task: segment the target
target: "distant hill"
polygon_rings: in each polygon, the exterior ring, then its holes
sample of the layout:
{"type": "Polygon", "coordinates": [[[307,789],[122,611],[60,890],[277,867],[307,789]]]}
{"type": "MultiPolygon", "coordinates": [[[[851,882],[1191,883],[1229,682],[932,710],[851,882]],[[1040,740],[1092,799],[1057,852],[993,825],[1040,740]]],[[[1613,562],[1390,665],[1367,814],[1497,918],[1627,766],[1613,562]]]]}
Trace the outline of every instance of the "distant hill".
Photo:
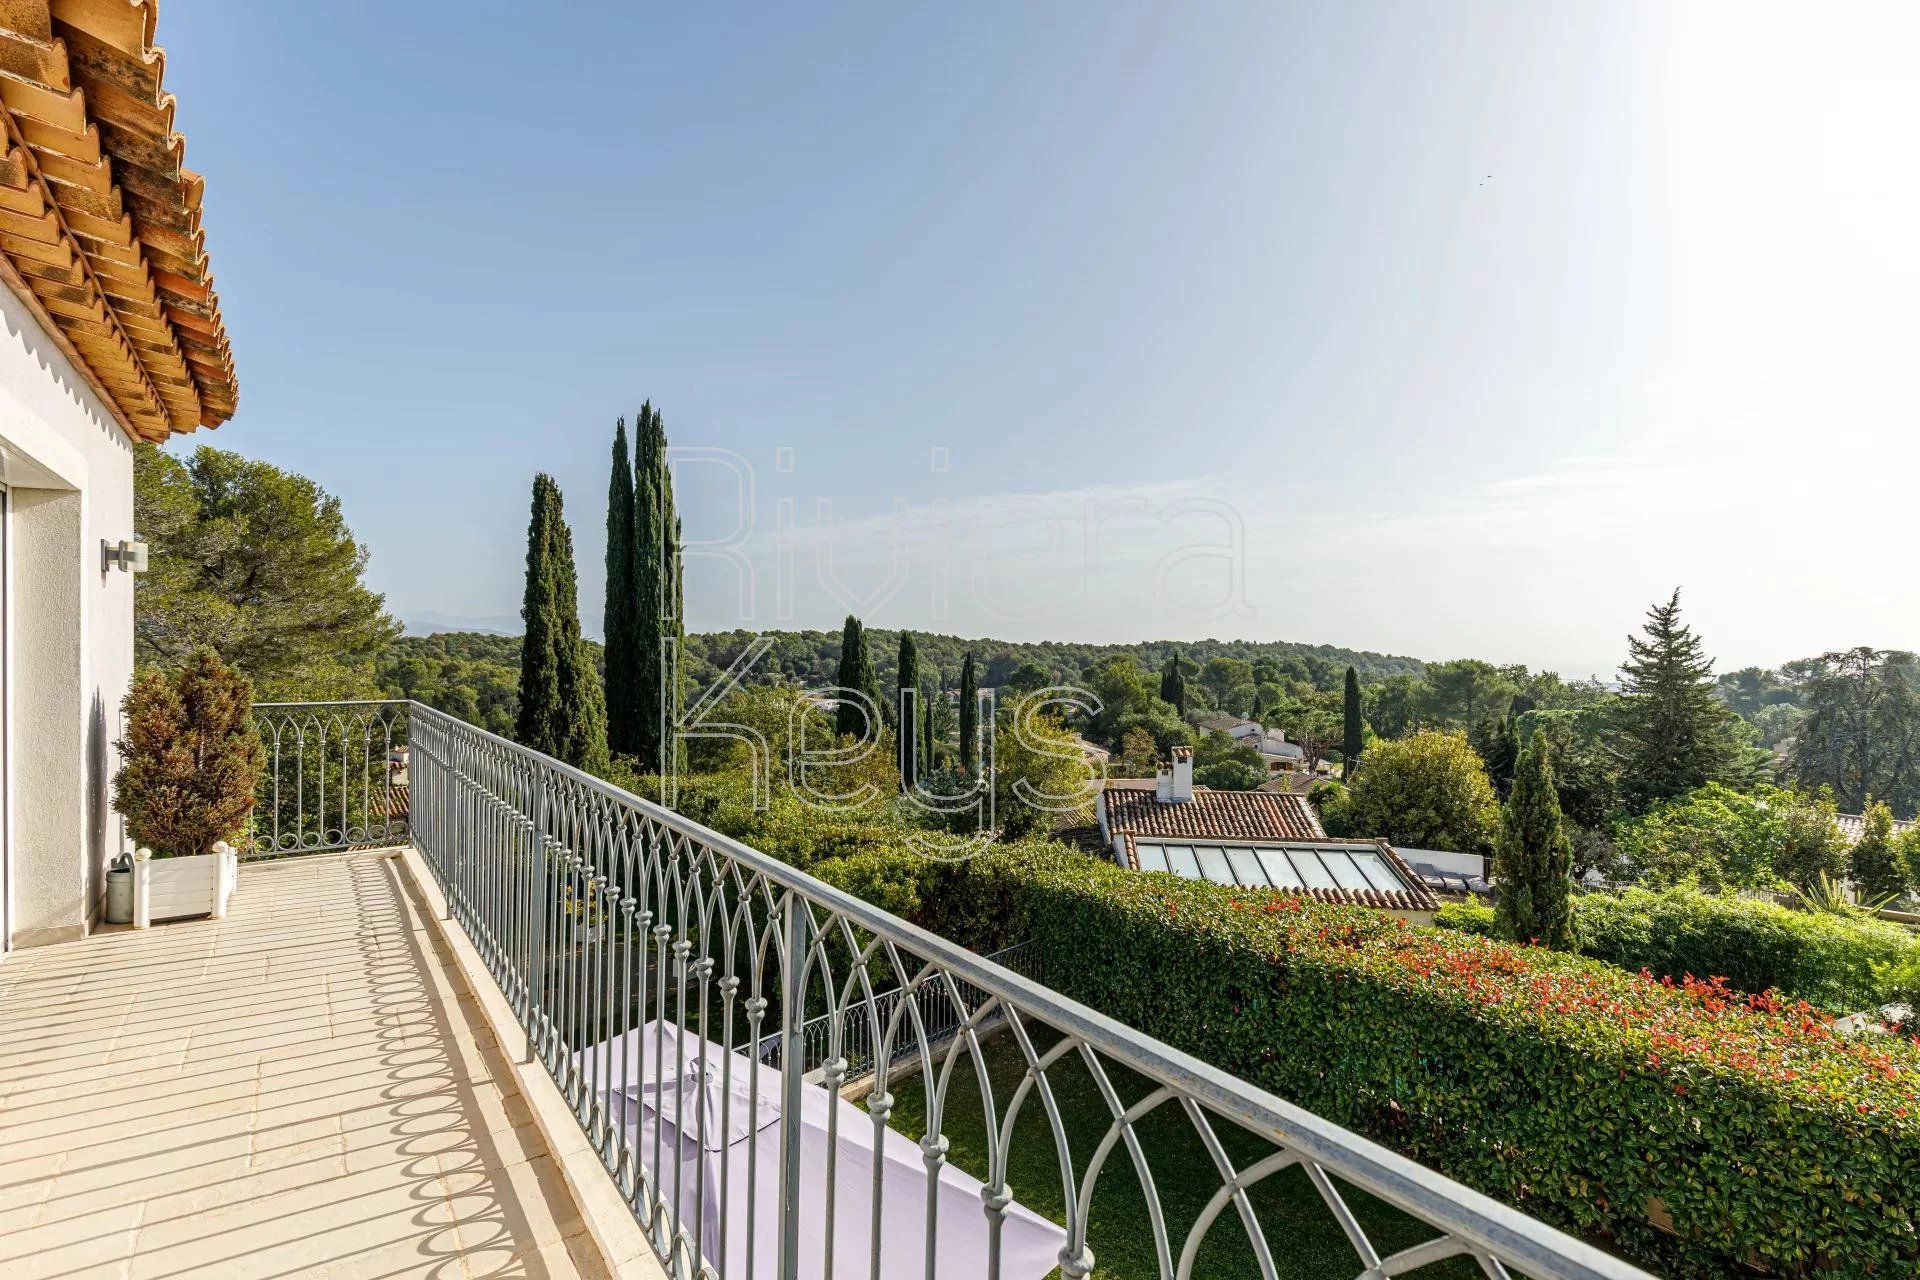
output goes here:
{"type": "MultiPolygon", "coordinates": [[[[1074,681],[1087,666],[1114,654],[1130,654],[1149,670],[1159,670],[1175,653],[1201,664],[1218,657],[1254,660],[1297,661],[1315,685],[1331,688],[1352,664],[1365,684],[1398,674],[1421,676],[1426,668],[1418,658],[1286,641],[1259,642],[1238,640],[1154,641],[1124,645],[1054,642],[1025,643],[985,638],[972,639],[915,630],[921,669],[937,669],[948,684],[956,682],[965,653],[973,653],[984,686],[998,685],[1021,664],[1033,661],[1062,683],[1074,681]]],[[[774,639],[774,648],[754,669],[760,679],[783,677],[811,685],[831,684],[839,661],[840,633],[836,631],[731,631],[688,636],[688,667],[696,673],[707,668],[717,677],[759,635],[774,639]]],[[[892,682],[899,632],[869,627],[870,644],[884,684],[892,682]]]]}
{"type": "Polygon", "coordinates": [[[424,637],[443,634],[480,634],[518,637],[522,629],[522,620],[517,616],[460,616],[428,612],[409,615],[402,620],[406,635],[412,637],[424,637]]]}
{"type": "MultiPolygon", "coordinates": [[[[1189,642],[1157,641],[1134,644],[1026,643],[915,632],[923,671],[937,671],[948,688],[956,685],[965,653],[974,654],[982,686],[996,686],[1023,663],[1035,662],[1058,683],[1072,683],[1087,666],[1115,653],[1131,654],[1149,670],[1159,670],[1175,653],[1201,664],[1218,657],[1298,663],[1301,677],[1322,688],[1334,688],[1350,664],[1368,684],[1396,675],[1422,676],[1425,666],[1415,658],[1304,643],[1206,640],[1189,642]]],[[[388,695],[414,697],[498,732],[510,732],[517,700],[519,635],[470,630],[406,636],[392,644],[377,662],[377,677],[388,695]]],[[[758,635],[773,639],[774,647],[749,674],[750,684],[788,680],[816,687],[833,683],[839,660],[839,631],[731,631],[688,636],[684,660],[685,674],[701,688],[713,683],[758,635]]],[[[894,681],[899,632],[871,628],[868,633],[883,686],[894,681]]],[[[603,659],[600,644],[586,642],[597,662],[603,659]]]]}

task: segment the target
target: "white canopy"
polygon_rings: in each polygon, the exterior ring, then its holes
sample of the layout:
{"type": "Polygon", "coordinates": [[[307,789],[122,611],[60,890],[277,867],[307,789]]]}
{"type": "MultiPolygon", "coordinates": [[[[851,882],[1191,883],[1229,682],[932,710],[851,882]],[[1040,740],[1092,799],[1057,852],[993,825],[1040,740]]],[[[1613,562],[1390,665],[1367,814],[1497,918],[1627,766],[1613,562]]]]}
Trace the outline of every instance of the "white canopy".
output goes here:
{"type": "MultiPolygon", "coordinates": [[[[750,1239],[755,1275],[770,1275],[777,1263],[780,1237],[781,1077],[777,1068],[759,1066],[757,1098],[753,1096],[753,1061],[667,1023],[653,1022],[580,1053],[581,1072],[605,1100],[612,1124],[631,1123],[636,1158],[652,1173],[658,1144],[662,1195],[678,1205],[682,1230],[697,1233],[703,1257],[726,1280],[744,1280],[750,1239]],[[724,1264],[722,1271],[722,1205],[726,1206],[724,1264]]],[[[868,1112],[816,1085],[803,1086],[800,1198],[800,1280],[870,1280],[876,1129],[868,1112]],[[832,1273],[826,1271],[827,1211],[825,1190],[830,1116],[836,1114],[832,1273]]],[[[881,1151],[881,1278],[925,1277],[928,1171],[917,1141],[887,1128],[881,1151]]],[[[936,1280],[982,1280],[986,1278],[989,1228],[980,1181],[949,1164],[942,1164],[938,1187],[936,1280]]],[[[1065,1230],[1016,1203],[1008,1206],[1001,1231],[1001,1275],[1008,1280],[1041,1280],[1057,1267],[1065,1230]]]]}

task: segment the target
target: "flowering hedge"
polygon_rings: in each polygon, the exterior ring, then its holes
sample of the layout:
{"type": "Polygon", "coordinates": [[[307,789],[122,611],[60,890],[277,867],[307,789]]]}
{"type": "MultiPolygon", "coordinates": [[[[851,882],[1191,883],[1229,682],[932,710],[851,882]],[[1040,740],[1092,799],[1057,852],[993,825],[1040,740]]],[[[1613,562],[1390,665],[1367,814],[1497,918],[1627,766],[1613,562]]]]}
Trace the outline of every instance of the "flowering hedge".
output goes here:
{"type": "Polygon", "coordinates": [[[1127,871],[1055,845],[1029,844],[994,852],[946,872],[923,912],[929,924],[976,947],[1036,938],[1050,986],[1551,1222],[1597,1240],[1665,1275],[1719,1277],[1757,1265],[1773,1275],[1908,1276],[1920,1271],[1915,1215],[1920,1183],[1920,1046],[1903,1040],[1840,1038],[1811,1007],[1688,980],[1661,982],[1578,957],[1501,944],[1448,930],[1412,929],[1377,913],[1127,871]]]}
{"type": "MultiPolygon", "coordinates": [[[[1675,888],[1588,894],[1575,899],[1575,918],[1581,952],[1633,972],[1646,968],[1658,976],[1722,976],[1736,990],[1755,992],[1773,989],[1839,1014],[1872,1008],[1896,996],[1880,974],[1920,959],[1920,943],[1901,926],[1863,916],[1796,910],[1767,901],[1675,888]]],[[[1476,903],[1444,906],[1436,923],[1468,932],[1491,934],[1493,910],[1476,903]]]]}

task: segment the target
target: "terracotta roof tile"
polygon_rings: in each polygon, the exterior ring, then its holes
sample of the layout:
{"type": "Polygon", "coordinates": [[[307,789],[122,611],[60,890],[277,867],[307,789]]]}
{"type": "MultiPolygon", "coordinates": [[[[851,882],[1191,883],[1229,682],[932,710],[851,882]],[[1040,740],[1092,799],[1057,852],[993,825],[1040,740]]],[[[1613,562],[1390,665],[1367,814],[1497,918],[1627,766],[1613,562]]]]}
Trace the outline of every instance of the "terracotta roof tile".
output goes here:
{"type": "Polygon", "coordinates": [[[1325,840],[1326,834],[1304,796],[1258,791],[1222,791],[1196,785],[1191,801],[1159,804],[1153,790],[1110,786],[1102,793],[1111,832],[1121,835],[1190,837],[1248,840],[1325,840]]]}
{"type": "Polygon", "coordinates": [[[233,414],[237,397],[231,352],[212,282],[200,219],[204,179],[181,166],[186,142],[174,129],[175,99],[162,88],[165,53],[152,44],[157,0],[0,0],[0,109],[7,125],[0,167],[0,251],[10,269],[8,282],[51,324],[131,434],[150,440],[223,422],[233,414]]]}

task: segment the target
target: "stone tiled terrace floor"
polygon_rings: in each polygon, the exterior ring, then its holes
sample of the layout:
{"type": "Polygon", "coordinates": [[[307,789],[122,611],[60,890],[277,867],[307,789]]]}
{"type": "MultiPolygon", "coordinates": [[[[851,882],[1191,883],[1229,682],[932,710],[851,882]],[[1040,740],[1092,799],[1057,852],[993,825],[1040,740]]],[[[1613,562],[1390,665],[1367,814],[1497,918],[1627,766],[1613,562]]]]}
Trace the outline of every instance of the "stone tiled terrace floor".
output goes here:
{"type": "Polygon", "coordinates": [[[393,859],[377,852],[313,857],[243,868],[228,919],[177,923],[16,954],[0,963],[0,1276],[156,1278],[379,1277],[597,1277],[605,1274],[575,1206],[485,1025],[393,859]]]}

